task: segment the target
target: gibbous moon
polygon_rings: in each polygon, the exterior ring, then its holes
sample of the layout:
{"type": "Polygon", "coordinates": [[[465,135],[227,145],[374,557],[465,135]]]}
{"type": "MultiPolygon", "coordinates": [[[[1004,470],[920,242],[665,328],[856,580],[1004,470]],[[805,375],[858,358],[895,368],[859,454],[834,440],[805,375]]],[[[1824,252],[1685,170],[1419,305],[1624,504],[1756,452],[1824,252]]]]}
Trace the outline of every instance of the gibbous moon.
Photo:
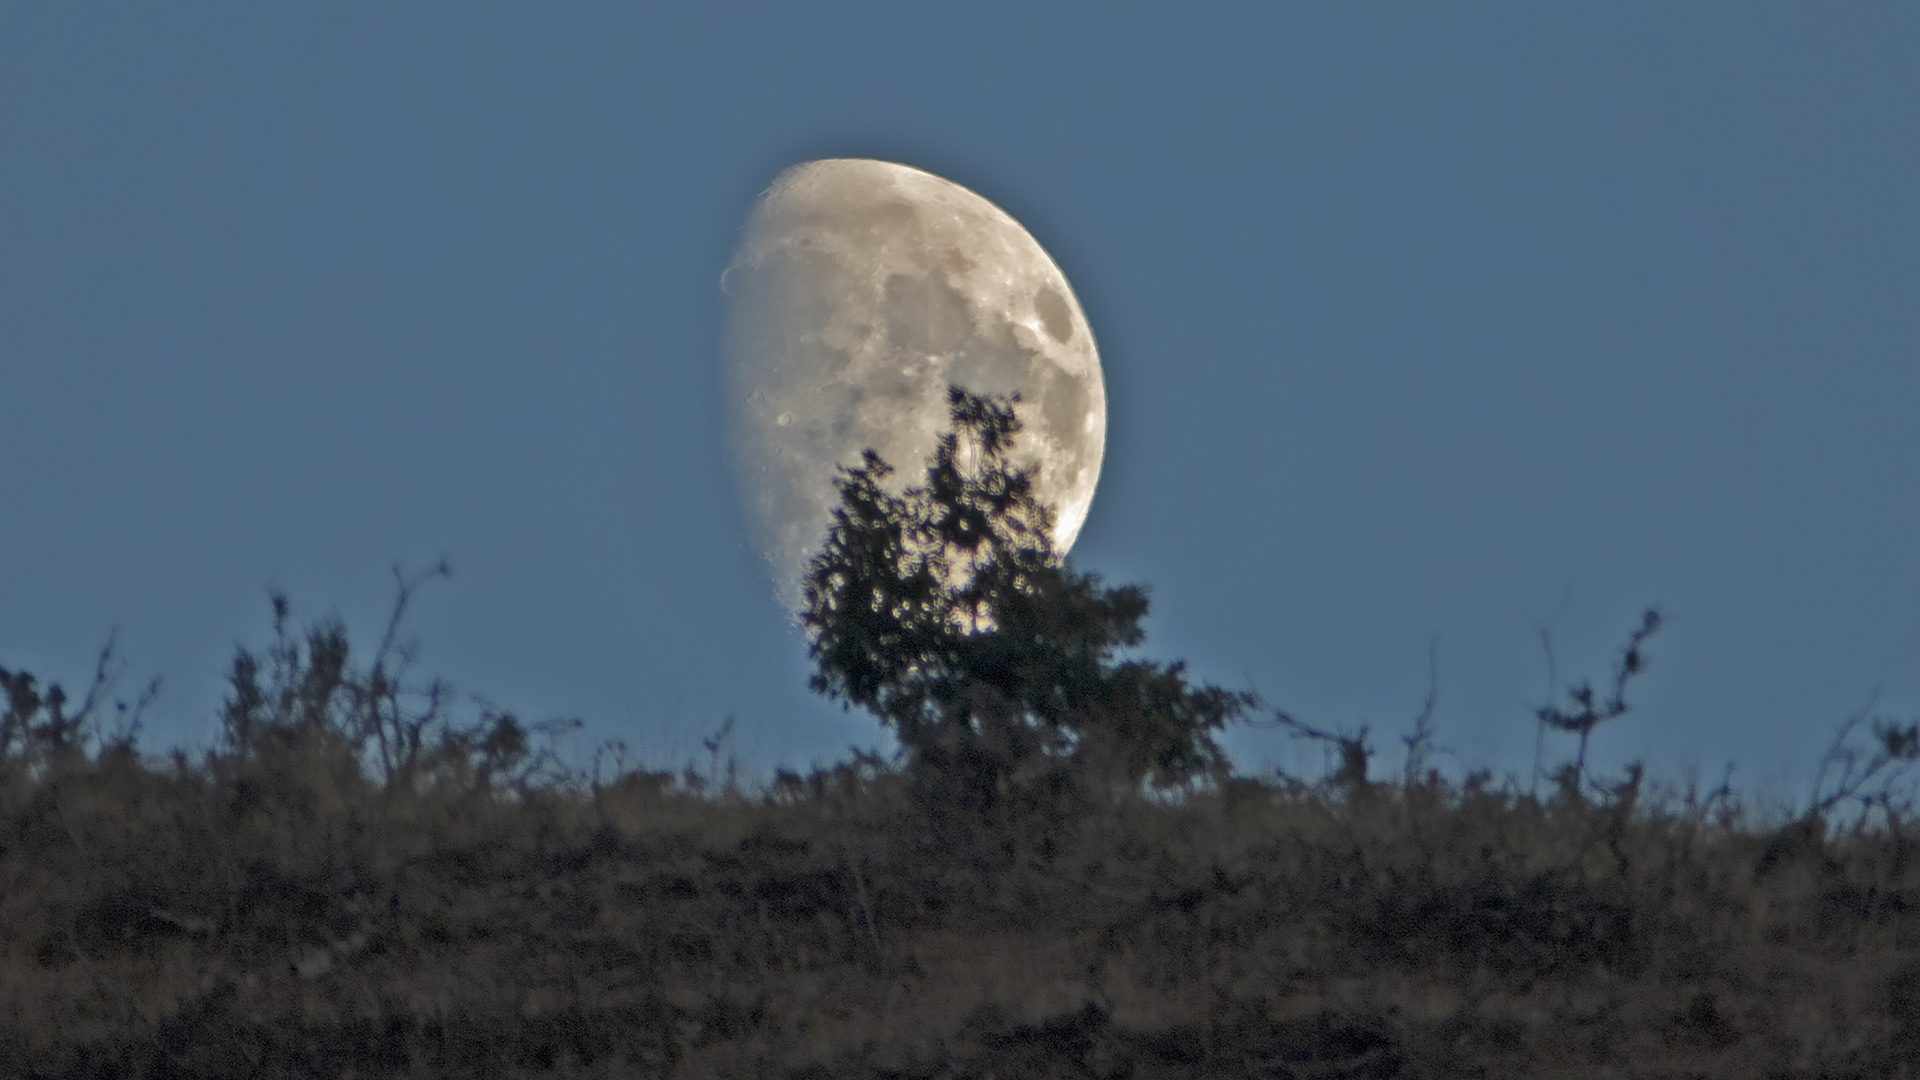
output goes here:
{"type": "Polygon", "coordinates": [[[1055,514],[1054,548],[1067,552],[1086,519],[1102,463],[1107,418],[1104,385],[1092,331],[1063,273],[1032,236],[1006,212],[960,185],[908,166],[867,159],[825,159],[798,165],[780,174],[754,206],[721,285],[728,298],[722,353],[729,394],[730,449],[743,503],[781,602],[798,612],[806,565],[827,538],[838,466],[858,464],[863,450],[871,447],[898,470],[888,481],[895,492],[921,481],[936,439],[950,427],[946,388],[955,383],[975,393],[1020,393],[1023,428],[1011,457],[1016,464],[1038,466],[1037,495],[1055,514]]]}

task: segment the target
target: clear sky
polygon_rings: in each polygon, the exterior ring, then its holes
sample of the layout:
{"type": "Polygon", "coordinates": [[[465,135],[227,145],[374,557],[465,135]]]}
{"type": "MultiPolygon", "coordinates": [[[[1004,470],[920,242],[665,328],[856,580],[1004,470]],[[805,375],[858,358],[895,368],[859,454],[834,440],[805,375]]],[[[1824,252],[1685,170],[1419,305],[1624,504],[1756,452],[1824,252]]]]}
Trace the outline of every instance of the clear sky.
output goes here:
{"type": "MultiPolygon", "coordinates": [[[[1836,724],[1874,697],[1889,716],[1920,714],[1920,12],[1912,3],[1049,5],[1045,4],[0,4],[0,663],[77,685],[113,627],[137,682],[165,678],[144,743],[206,745],[234,645],[267,640],[269,586],[287,588],[302,619],[336,612],[370,646],[385,616],[392,563],[455,565],[417,604],[422,669],[533,718],[581,716],[580,749],[618,737],[660,765],[684,763],[729,714],[744,764],[802,766],[887,742],[874,722],[811,697],[805,654],[747,541],[720,447],[719,278],[750,203],[782,167],[828,155],[900,160],[970,186],[1024,222],[1068,274],[1101,344],[1111,413],[1105,467],[1075,561],[1153,590],[1147,650],[1327,727],[1371,726],[1386,770],[1427,690],[1429,641],[1438,641],[1438,737],[1464,764],[1527,772],[1548,674],[1538,630],[1550,625],[1560,679],[1603,676],[1644,605],[1669,613],[1626,717],[1595,737],[1603,767],[1643,756],[1659,776],[1738,763],[1737,781],[1799,795],[1836,724]]],[[[1242,769],[1317,761],[1271,731],[1228,740],[1242,769]]]]}

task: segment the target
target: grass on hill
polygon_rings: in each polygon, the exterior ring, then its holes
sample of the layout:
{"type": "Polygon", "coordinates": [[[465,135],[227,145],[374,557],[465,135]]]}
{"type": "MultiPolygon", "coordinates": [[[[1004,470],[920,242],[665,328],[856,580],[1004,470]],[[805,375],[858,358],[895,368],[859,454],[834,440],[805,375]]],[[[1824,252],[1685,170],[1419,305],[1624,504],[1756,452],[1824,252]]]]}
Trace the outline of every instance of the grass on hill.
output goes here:
{"type": "Polygon", "coordinates": [[[337,624],[294,633],[278,596],[271,647],[236,657],[217,749],[148,761],[126,731],[103,735],[108,662],[79,705],[21,672],[4,672],[7,711],[0,723],[0,1075],[24,1077],[1000,1077],[1920,1077],[1920,836],[1902,780],[1915,755],[1914,728],[1876,722],[1864,747],[1843,730],[1817,798],[1787,821],[1758,821],[1731,790],[1663,789],[1636,767],[1611,780],[1586,772],[1584,745],[1638,667],[1629,644],[1611,697],[1578,694],[1540,718],[1583,739],[1544,797],[1476,773],[1454,782],[1412,760],[1393,783],[1369,780],[1365,744],[1284,717],[1302,736],[1328,740],[1341,764],[1324,779],[1230,777],[1162,797],[1107,789],[1049,803],[950,813],[907,768],[870,756],[751,790],[691,771],[579,775],[536,746],[548,729],[493,711],[460,725],[444,685],[414,686],[394,634],[416,580],[404,583],[387,636],[361,663],[337,624]]]}

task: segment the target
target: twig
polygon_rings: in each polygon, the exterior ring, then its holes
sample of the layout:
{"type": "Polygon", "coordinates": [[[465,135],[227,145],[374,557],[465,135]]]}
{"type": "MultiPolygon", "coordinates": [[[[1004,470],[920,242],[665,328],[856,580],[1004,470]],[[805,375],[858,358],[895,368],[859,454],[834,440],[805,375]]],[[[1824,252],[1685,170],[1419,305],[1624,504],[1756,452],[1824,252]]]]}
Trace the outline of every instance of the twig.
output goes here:
{"type": "Polygon", "coordinates": [[[1043,876],[1073,885],[1102,898],[1125,905],[1142,907],[1151,906],[1151,897],[1132,896],[1120,893],[1097,884],[1058,872],[1040,864],[1037,860],[1030,858],[1028,862],[1029,869],[1043,876]]]}
{"type": "Polygon", "coordinates": [[[150,917],[173,926],[190,935],[199,936],[210,933],[213,927],[212,920],[204,918],[183,918],[161,908],[155,907],[150,909],[150,917]]]}
{"type": "Polygon", "coordinates": [[[1429,682],[1426,697],[1421,710],[1416,718],[1413,731],[1401,739],[1408,750],[1403,776],[1403,787],[1409,790],[1413,787],[1424,764],[1432,734],[1430,725],[1437,701],[1437,686],[1438,678],[1437,659],[1438,635],[1430,639],[1428,652],[1429,666],[1429,682]]]}
{"type": "Polygon", "coordinates": [[[869,936],[875,952],[877,962],[884,965],[885,955],[877,932],[877,928],[861,874],[852,859],[850,851],[845,851],[844,855],[852,878],[856,888],[856,894],[862,910],[869,936]]]}
{"type": "MultiPolygon", "coordinates": [[[[1571,599],[1572,590],[1570,585],[1563,592],[1560,602],[1553,613],[1543,622],[1534,626],[1542,647],[1547,667],[1548,684],[1546,700],[1550,702],[1557,696],[1558,690],[1556,658],[1552,647],[1551,636],[1552,627],[1564,613],[1571,599]]],[[[1531,793],[1537,798],[1539,781],[1542,775],[1542,764],[1546,723],[1536,712],[1536,751],[1533,769],[1531,793]]]]}

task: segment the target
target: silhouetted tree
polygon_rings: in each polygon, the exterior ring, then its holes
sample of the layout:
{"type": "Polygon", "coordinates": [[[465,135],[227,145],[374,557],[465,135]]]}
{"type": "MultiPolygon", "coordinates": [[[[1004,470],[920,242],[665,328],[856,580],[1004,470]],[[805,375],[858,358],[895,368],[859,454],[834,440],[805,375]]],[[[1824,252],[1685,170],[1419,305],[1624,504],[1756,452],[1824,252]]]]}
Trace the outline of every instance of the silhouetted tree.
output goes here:
{"type": "Polygon", "coordinates": [[[1211,735],[1254,703],[1251,695],[1187,684],[1183,665],[1120,659],[1119,651],[1140,644],[1148,597],[1138,585],[1113,588],[1063,562],[1051,548],[1052,514],[1034,495],[1035,469],[1013,467],[1007,457],[1021,425],[1014,409],[1020,397],[986,397],[949,389],[953,429],[939,440],[923,484],[893,496],[880,483],[894,470],[871,449],[835,481],[841,496],[826,544],[809,564],[802,617],[817,668],[810,685],[830,698],[868,709],[895,730],[914,772],[974,806],[989,808],[1010,794],[1149,785],[1163,791],[1224,773],[1226,762],[1211,735]]]}

